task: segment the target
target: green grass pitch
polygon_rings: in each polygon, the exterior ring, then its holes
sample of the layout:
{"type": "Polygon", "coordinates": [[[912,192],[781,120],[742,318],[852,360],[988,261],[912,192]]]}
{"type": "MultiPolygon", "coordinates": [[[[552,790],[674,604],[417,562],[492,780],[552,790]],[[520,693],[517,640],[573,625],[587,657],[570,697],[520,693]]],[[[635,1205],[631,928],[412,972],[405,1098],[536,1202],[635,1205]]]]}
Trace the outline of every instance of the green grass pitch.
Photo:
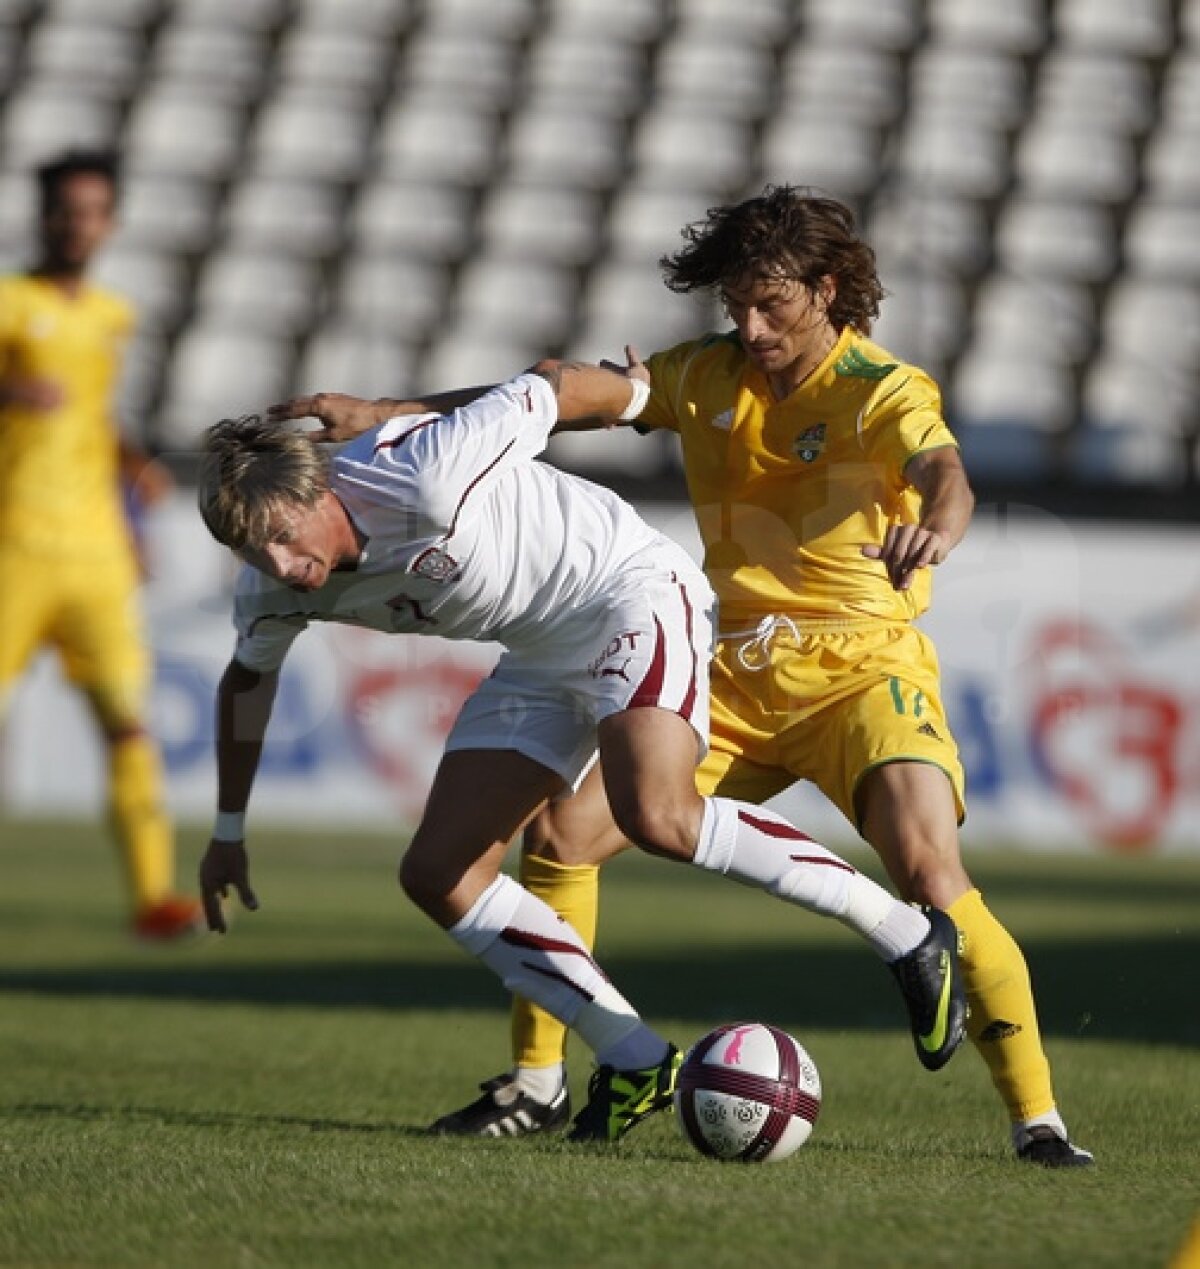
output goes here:
{"type": "MultiPolygon", "coordinates": [[[[663,1115],[611,1150],[571,1148],[559,1138],[501,1142],[428,1139],[420,1128],[507,1064],[507,1002],[500,987],[402,899],[394,882],[395,843],[376,836],[260,832],[252,844],[261,912],[238,915],[230,935],[163,950],[136,945],[124,931],[114,859],[100,831],[88,826],[0,823],[0,1263],[7,1265],[286,1266],[738,1266],[767,1261],[803,1266],[1163,1266],[1182,1240],[1200,1199],[1200,861],[981,855],[970,863],[990,902],[1022,940],[1032,966],[1061,1105],[1078,1139],[1098,1156],[1089,1172],[1048,1173],[1011,1162],[1005,1122],[979,1059],[967,1048],[938,1076],[917,1066],[889,975],[841,928],[687,869],[630,856],[610,867],[603,893],[602,960],[653,1023],[683,1045],[724,1020],[763,1019],[790,1029],[811,1051],[823,1075],[826,1102],[810,1143],[779,1166],[716,1165],[694,1154],[663,1115]]],[[[577,1099],[587,1082],[587,1054],[577,1047],[571,1065],[577,1099]]],[[[203,842],[193,833],[181,843],[189,873],[203,842]]]]}

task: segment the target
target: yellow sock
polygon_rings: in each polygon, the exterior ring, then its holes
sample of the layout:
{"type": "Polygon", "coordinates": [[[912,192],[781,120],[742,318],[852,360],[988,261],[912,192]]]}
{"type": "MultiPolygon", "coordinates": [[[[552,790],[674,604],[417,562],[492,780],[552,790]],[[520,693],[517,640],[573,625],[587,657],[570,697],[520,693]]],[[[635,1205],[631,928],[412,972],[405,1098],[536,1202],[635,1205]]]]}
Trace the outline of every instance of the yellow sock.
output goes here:
{"type": "MultiPolygon", "coordinates": [[[[523,885],[571,924],[589,949],[594,945],[597,923],[599,895],[599,868],[594,865],[566,865],[538,856],[522,854],[519,877],[523,885]]],[[[518,996],[512,1004],[512,1043],[516,1065],[530,1067],[555,1066],[564,1060],[567,1030],[556,1018],[518,996]]]]}
{"type": "Polygon", "coordinates": [[[174,848],[172,828],[164,806],[162,773],[158,752],[154,743],[146,734],[134,733],[112,742],[110,749],[109,787],[111,818],[124,863],[135,906],[139,908],[162,899],[171,890],[174,868],[174,848]]]}
{"type": "Polygon", "coordinates": [[[989,1068],[994,1085],[1004,1101],[1012,1121],[1019,1122],[1048,1112],[1055,1107],[1048,1062],[1042,1047],[1027,963],[1014,939],[987,908],[979,891],[970,890],[946,909],[963,936],[962,967],[965,990],[970,1009],[967,1031],[989,1068]]]}

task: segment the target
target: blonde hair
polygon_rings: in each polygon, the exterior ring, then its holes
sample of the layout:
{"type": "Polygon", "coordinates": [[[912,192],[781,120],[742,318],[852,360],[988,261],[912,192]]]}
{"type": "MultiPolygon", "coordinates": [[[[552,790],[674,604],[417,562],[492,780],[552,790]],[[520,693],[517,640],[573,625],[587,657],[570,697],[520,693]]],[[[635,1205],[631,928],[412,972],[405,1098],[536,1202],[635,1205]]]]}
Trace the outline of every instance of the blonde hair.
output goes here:
{"type": "Polygon", "coordinates": [[[236,551],[264,548],[278,529],[280,519],[290,509],[313,509],[329,489],[329,460],[326,452],[303,434],[267,421],[258,415],[222,420],[207,431],[198,488],[199,511],[214,539],[236,551]]]}

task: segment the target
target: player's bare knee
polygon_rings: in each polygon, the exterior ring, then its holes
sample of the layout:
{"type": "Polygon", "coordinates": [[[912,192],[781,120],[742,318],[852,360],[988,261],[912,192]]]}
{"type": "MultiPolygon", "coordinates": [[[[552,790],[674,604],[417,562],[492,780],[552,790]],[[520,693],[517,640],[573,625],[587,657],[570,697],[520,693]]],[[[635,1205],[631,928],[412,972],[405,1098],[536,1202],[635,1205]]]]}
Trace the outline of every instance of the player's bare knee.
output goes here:
{"type": "Polygon", "coordinates": [[[424,854],[416,853],[411,849],[402,857],[398,870],[398,881],[404,893],[416,906],[428,912],[439,908],[453,887],[439,871],[430,866],[430,862],[424,854]]]}
{"type": "Polygon", "coordinates": [[[648,853],[679,859],[690,859],[694,852],[696,839],[695,810],[689,803],[666,797],[630,799],[623,805],[613,804],[612,811],[618,827],[632,843],[648,853]]]}

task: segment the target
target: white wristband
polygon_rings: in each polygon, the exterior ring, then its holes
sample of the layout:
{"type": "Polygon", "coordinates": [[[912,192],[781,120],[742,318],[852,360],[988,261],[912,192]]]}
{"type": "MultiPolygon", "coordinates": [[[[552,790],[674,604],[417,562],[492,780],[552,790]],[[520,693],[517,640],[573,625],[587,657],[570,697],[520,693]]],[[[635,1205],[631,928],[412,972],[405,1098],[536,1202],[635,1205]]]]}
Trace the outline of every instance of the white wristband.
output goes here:
{"type": "Polygon", "coordinates": [[[243,841],[245,836],[245,812],[236,812],[218,811],[216,815],[212,835],[213,840],[230,843],[243,841]]]}
{"type": "Polygon", "coordinates": [[[630,378],[629,382],[632,390],[632,395],[629,403],[619,417],[623,421],[631,421],[638,418],[647,404],[650,394],[650,385],[643,380],[636,378],[630,378]]]}

